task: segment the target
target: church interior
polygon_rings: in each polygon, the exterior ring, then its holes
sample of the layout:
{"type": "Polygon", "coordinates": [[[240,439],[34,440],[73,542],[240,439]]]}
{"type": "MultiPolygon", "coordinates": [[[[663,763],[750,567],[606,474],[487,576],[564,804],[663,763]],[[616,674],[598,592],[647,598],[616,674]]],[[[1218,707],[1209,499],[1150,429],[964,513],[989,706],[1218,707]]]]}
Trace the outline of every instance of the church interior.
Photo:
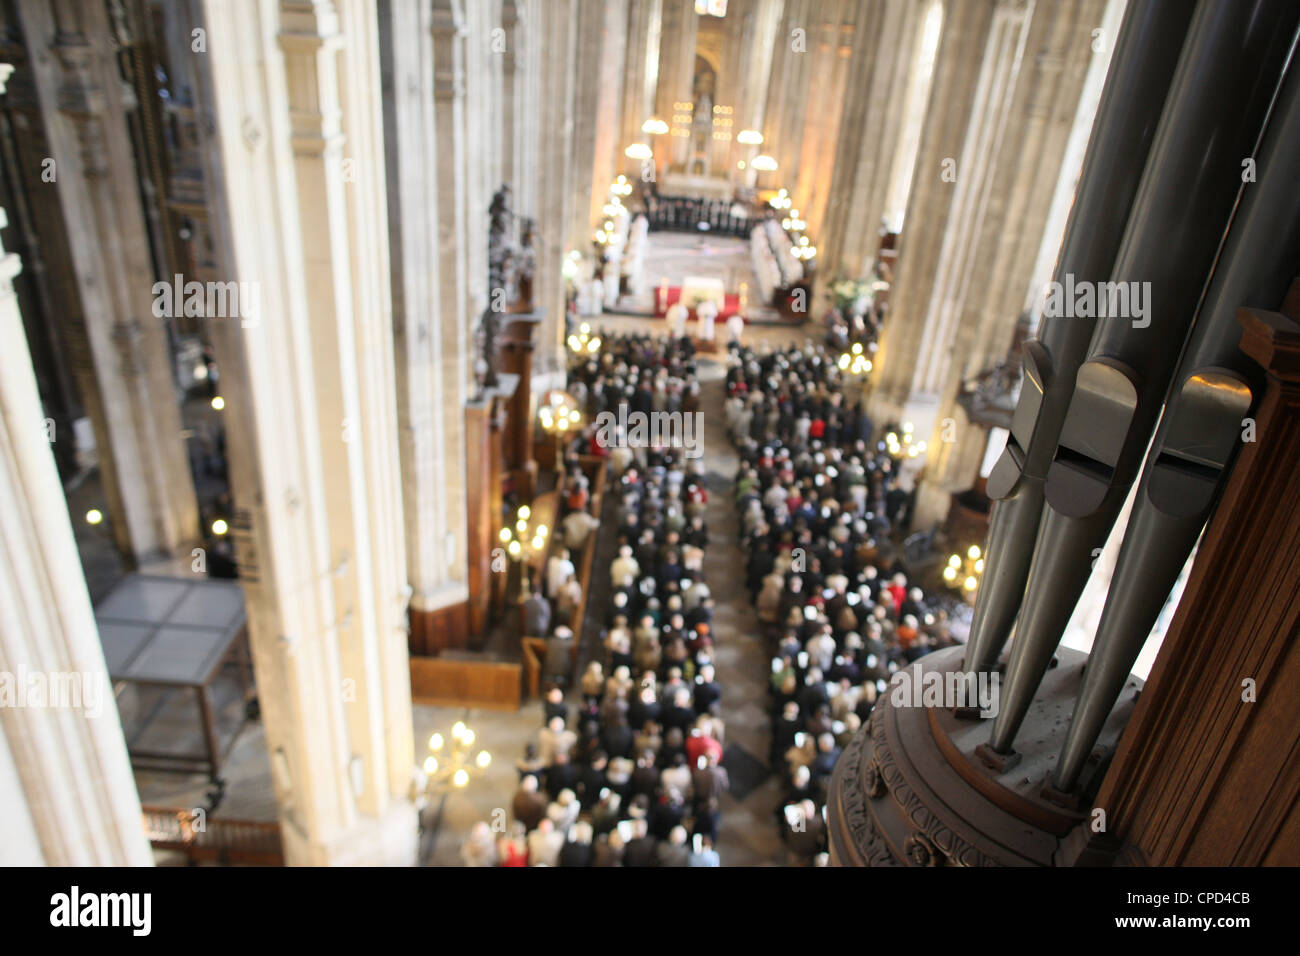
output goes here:
{"type": "Polygon", "coordinates": [[[1300,225],[1300,6],[1292,0],[0,0],[0,862],[7,866],[1132,867],[1300,865],[1300,225]]]}

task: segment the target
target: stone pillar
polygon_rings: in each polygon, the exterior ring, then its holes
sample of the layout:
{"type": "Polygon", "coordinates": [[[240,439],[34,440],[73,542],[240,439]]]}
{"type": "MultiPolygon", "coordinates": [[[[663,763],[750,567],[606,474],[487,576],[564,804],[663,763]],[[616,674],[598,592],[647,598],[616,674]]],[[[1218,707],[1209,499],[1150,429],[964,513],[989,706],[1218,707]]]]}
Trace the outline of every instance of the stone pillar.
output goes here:
{"type": "Polygon", "coordinates": [[[614,5],[599,0],[574,0],[576,14],[573,37],[574,82],[571,126],[572,156],[570,168],[566,170],[565,187],[571,194],[565,244],[568,249],[576,249],[586,254],[590,252],[593,223],[591,219],[592,195],[598,190],[603,198],[603,185],[593,182],[597,153],[598,130],[597,114],[601,106],[606,7],[614,5]]]}
{"type": "MultiPolygon", "coordinates": [[[[762,132],[775,46],[785,0],[747,0],[734,14],[744,16],[732,83],[731,101],[734,106],[734,123],[724,172],[733,177],[737,175],[737,163],[742,160],[747,162],[755,154],[754,147],[736,143],[735,135],[748,128],[762,132]]],[[[728,17],[733,16],[733,12],[729,6],[728,17]]]]}
{"type": "Polygon", "coordinates": [[[880,370],[872,403],[875,420],[909,419],[930,446],[915,520],[918,527],[943,518],[951,491],[968,487],[985,453],[985,429],[967,423],[954,402],[962,381],[993,365],[1009,349],[1033,271],[1082,90],[1094,54],[1090,37],[1105,9],[1104,0],[1079,0],[1051,5],[1017,0],[952,4],[946,10],[932,90],[899,251],[899,268],[877,365],[880,370]]]}
{"type": "Polygon", "coordinates": [[[414,755],[405,615],[407,597],[395,401],[378,32],[375,4],[369,0],[257,0],[255,6],[204,3],[209,52],[195,60],[215,108],[214,140],[206,151],[209,181],[223,185],[225,202],[212,224],[220,258],[231,276],[260,283],[264,318],[252,327],[213,321],[209,329],[227,385],[232,489],[237,504],[234,531],[287,861],[306,865],[412,864],[416,853],[416,817],[408,794],[414,755]]]}
{"type": "MultiPolygon", "coordinates": [[[[947,352],[947,346],[926,326],[938,272],[940,256],[948,236],[949,222],[959,189],[975,193],[978,182],[963,183],[974,178],[977,170],[958,162],[968,158],[973,163],[978,150],[963,153],[968,134],[979,132],[996,117],[990,91],[979,86],[996,8],[1009,6],[1000,0],[946,3],[931,90],[907,206],[906,232],[899,239],[899,266],[890,295],[890,309],[877,360],[870,414],[878,423],[903,417],[906,404],[909,417],[917,412],[909,403],[924,350],[947,352]]],[[[937,403],[924,423],[914,420],[920,434],[928,436],[937,418],[937,403]]],[[[994,64],[990,63],[986,83],[993,78],[994,64]]]]}
{"type": "MultiPolygon", "coordinates": [[[[7,345],[0,353],[0,536],[6,545],[0,549],[0,694],[15,696],[0,706],[0,865],[107,866],[152,865],[152,855],[143,831],[141,811],[95,621],[54,459],[43,426],[44,415],[12,280],[21,268],[17,256],[0,248],[0,337],[7,345]],[[35,701],[28,697],[31,676],[40,674],[51,690],[58,681],[69,680],[81,699],[35,701]]],[[[0,95],[11,68],[0,64],[0,95]]],[[[0,229],[8,223],[0,208],[0,229]]]]}
{"type": "Polygon", "coordinates": [[[135,189],[136,165],[127,124],[127,105],[104,4],[23,0],[18,6],[27,45],[43,54],[31,58],[31,68],[56,175],[49,188],[58,192],[84,328],[71,329],[70,338],[86,340],[87,360],[73,363],[94,432],[115,542],[131,564],[186,556],[199,537],[198,511],[181,424],[164,316],[154,316],[154,272],[140,198],[135,189]]]}
{"type": "MultiPolygon", "coordinates": [[[[542,376],[562,376],[565,328],[566,282],[563,274],[569,227],[573,220],[575,158],[573,153],[574,97],[576,66],[575,44],[580,0],[533,0],[528,19],[535,26],[529,42],[536,41],[540,59],[538,68],[537,179],[537,216],[538,235],[536,259],[535,304],[545,320],[537,335],[536,373],[542,376]]],[[[589,176],[590,165],[582,173],[589,176]]]]}
{"type": "Polygon", "coordinates": [[[761,175],[760,184],[766,187],[778,184],[793,185],[798,175],[799,142],[804,123],[805,107],[809,95],[810,55],[816,44],[815,5],[809,0],[786,0],[782,22],[774,41],[772,64],[767,91],[764,125],[761,130],[764,137],[763,152],[777,160],[778,171],[761,175]]]}
{"type": "MultiPolygon", "coordinates": [[[[1077,123],[1090,129],[1095,109],[1080,117],[1078,107],[1091,66],[1107,54],[1093,50],[1092,31],[1100,24],[1107,5],[1103,0],[1073,0],[1064,3],[1032,5],[1022,47],[1005,37],[1001,55],[1018,48],[1023,68],[1004,94],[1003,134],[989,145],[987,165],[971,164],[983,181],[978,196],[970,196],[957,221],[950,221],[950,259],[942,261],[930,307],[939,320],[932,334],[943,347],[929,350],[913,384],[913,396],[938,397],[940,428],[934,432],[917,509],[917,519],[922,525],[944,517],[951,492],[969,488],[984,456],[987,442],[985,428],[968,423],[955,401],[962,382],[993,366],[1009,349],[1030,288],[1069,141],[1077,123]]],[[[1077,177],[1077,167],[1068,174],[1072,183],[1077,177]]]]}
{"type": "Polygon", "coordinates": [[[624,156],[623,152],[631,143],[647,141],[641,130],[642,124],[653,115],[667,123],[672,117],[656,114],[656,94],[659,72],[662,0],[628,0],[626,52],[619,139],[615,145],[616,159],[622,172],[631,177],[640,176],[640,163],[624,156]]]}
{"type": "Polygon", "coordinates": [[[501,146],[501,178],[503,182],[511,184],[517,205],[522,199],[514,185],[520,172],[518,126],[518,114],[523,102],[520,86],[526,66],[521,51],[522,29],[521,16],[522,0],[502,0],[501,8],[502,74],[500,124],[501,146]]]}
{"type": "Polygon", "coordinates": [[[56,460],[61,476],[74,475],[79,466],[74,421],[85,416],[75,371],[79,365],[88,381],[93,374],[85,323],[75,284],[53,279],[73,272],[58,193],[41,180],[52,152],[47,139],[30,66],[30,58],[13,10],[0,14],[0,61],[12,68],[0,116],[0,162],[10,174],[0,185],[0,198],[10,218],[10,244],[23,263],[14,287],[26,327],[27,341],[47,415],[53,418],[56,460]]]}
{"type": "Polygon", "coordinates": [[[673,122],[674,115],[683,116],[690,114],[688,110],[675,109],[673,105],[693,102],[694,67],[698,20],[693,0],[662,0],[661,30],[658,65],[659,69],[655,102],[655,116],[670,124],[670,133],[657,139],[655,160],[662,171],[683,169],[687,160],[690,137],[675,134],[680,131],[690,132],[689,122],[684,126],[673,122]]]}
{"type": "Polygon", "coordinates": [[[500,27],[499,0],[455,0],[462,13],[464,28],[464,49],[466,191],[460,198],[465,203],[466,226],[461,241],[466,245],[466,283],[470,328],[474,329],[491,301],[488,286],[488,229],[491,198],[501,185],[499,138],[496,133],[500,109],[502,56],[492,50],[492,31],[500,27]]]}
{"type": "Polygon", "coordinates": [[[883,3],[861,0],[848,85],[855,93],[846,104],[835,154],[830,190],[821,227],[817,232],[819,278],[823,285],[842,277],[855,279],[865,276],[876,253],[892,167],[899,147],[907,101],[907,89],[915,64],[924,4],[916,0],[887,0],[883,3]]]}
{"type": "Polygon", "coordinates": [[[622,85],[626,69],[628,46],[627,28],[629,0],[607,0],[602,9],[604,20],[602,29],[601,52],[596,80],[597,96],[594,110],[590,113],[578,112],[576,123],[590,127],[594,135],[592,172],[586,185],[587,211],[585,215],[584,229],[579,238],[584,244],[602,213],[603,206],[608,202],[608,189],[622,165],[624,143],[618,141],[624,97],[622,85]]]}
{"type": "MultiPolygon", "coordinates": [[[[439,169],[441,151],[436,133],[437,100],[432,79],[435,73],[433,5],[382,0],[379,7],[384,72],[387,200],[402,493],[405,517],[406,576],[412,590],[409,610],[414,648],[424,646],[442,610],[464,603],[468,597],[464,558],[467,546],[464,417],[459,413],[468,398],[460,353],[444,354],[446,344],[461,348],[467,340],[450,323],[441,272],[445,260],[439,225],[454,200],[428,172],[439,169]]],[[[456,276],[447,284],[457,288],[456,276]]]]}
{"type": "MultiPolygon", "coordinates": [[[[465,115],[466,86],[464,60],[465,27],[462,8],[458,0],[433,0],[432,18],[433,92],[433,147],[436,155],[437,215],[438,322],[433,333],[437,338],[439,373],[442,381],[437,411],[445,448],[464,448],[465,439],[463,407],[469,395],[474,356],[472,331],[478,318],[469,312],[467,277],[469,259],[466,248],[468,227],[465,197],[468,190],[465,115]]],[[[458,472],[446,477],[452,482],[445,489],[447,514],[461,516],[466,513],[465,485],[455,483],[458,472]]],[[[451,567],[452,579],[462,582],[466,579],[451,567]]],[[[487,208],[481,211],[486,225],[487,208]]],[[[450,519],[459,525],[460,518],[450,519]]]]}
{"type": "Polygon", "coordinates": [[[847,83],[854,46],[870,42],[862,17],[870,12],[862,9],[855,3],[831,4],[819,26],[819,36],[810,79],[809,96],[818,105],[808,113],[799,144],[798,178],[783,180],[793,186],[794,206],[808,224],[807,230],[814,239],[820,235],[832,180],[843,109],[856,95],[850,97],[847,83]]]}

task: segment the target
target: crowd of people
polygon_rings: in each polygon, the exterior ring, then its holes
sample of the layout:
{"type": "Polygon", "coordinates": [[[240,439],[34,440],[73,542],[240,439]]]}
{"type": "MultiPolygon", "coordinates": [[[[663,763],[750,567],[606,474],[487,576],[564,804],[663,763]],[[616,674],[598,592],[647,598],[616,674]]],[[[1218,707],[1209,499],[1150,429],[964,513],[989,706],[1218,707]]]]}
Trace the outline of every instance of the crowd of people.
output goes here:
{"type": "Polygon", "coordinates": [[[644,201],[650,229],[662,231],[706,231],[719,235],[741,237],[748,235],[756,215],[752,205],[730,199],[659,195],[656,191],[645,194],[644,201]]]}
{"type": "Polygon", "coordinates": [[[611,444],[594,425],[602,412],[618,413],[621,404],[635,411],[690,411],[698,402],[693,347],[688,339],[623,336],[605,338],[600,352],[571,368],[569,389],[586,411],[587,426],[576,442],[607,459],[617,515],[615,551],[606,568],[610,597],[601,650],[576,680],[581,703],[571,706],[562,680],[555,680],[546,692],[542,727],[518,764],[519,784],[510,805],[510,832],[496,832],[485,822],[475,827],[461,850],[466,864],[518,866],[716,866],[720,798],[730,785],[722,760],[726,729],[719,712],[722,696],[713,661],[714,602],[704,578],[703,557],[710,538],[705,516],[708,496],[699,459],[672,445],[631,448],[621,435],[611,444]]]}
{"type": "MultiPolygon", "coordinates": [[[[569,390],[583,408],[588,425],[572,439],[572,450],[607,458],[617,524],[615,549],[606,568],[611,594],[600,654],[586,665],[569,699],[558,677],[547,692],[543,726],[518,765],[520,784],[510,806],[514,829],[506,834],[478,827],[464,846],[465,860],[475,865],[643,866],[718,865],[719,797],[730,785],[721,761],[726,729],[719,712],[722,693],[714,667],[713,600],[703,574],[707,497],[700,460],[674,447],[629,448],[621,435],[612,443],[594,425],[603,413],[696,411],[700,401],[691,339],[634,334],[605,337],[598,354],[579,357],[569,371],[569,390]]],[[[815,865],[826,862],[825,808],[829,780],[843,747],[864,724],[895,672],[928,652],[955,643],[946,603],[917,586],[896,556],[894,541],[913,499],[909,474],[888,442],[873,440],[873,424],[833,351],[809,341],[801,347],[751,349],[736,341],[729,344],[724,415],[740,460],[734,487],[745,582],[768,644],[772,766],[783,789],[776,820],[792,864],[815,865]]]]}
{"type": "Polygon", "coordinates": [[[598,516],[592,513],[590,479],[571,457],[560,485],[557,508],[557,540],[545,563],[542,573],[521,606],[523,635],[545,638],[545,655],[541,663],[542,676],[549,681],[563,684],[569,680],[576,655],[574,619],[583,603],[584,594],[577,567],[589,539],[601,524],[598,516]]]}
{"type": "Polygon", "coordinates": [[[953,643],[948,615],[935,599],[911,583],[900,563],[893,559],[888,534],[907,507],[906,477],[884,442],[871,444],[872,424],[861,405],[848,398],[834,355],[819,345],[762,352],[733,347],[726,380],[728,429],[741,459],[733,490],[740,517],[740,545],[748,556],[745,579],[770,647],[771,761],[786,788],[778,825],[795,861],[814,862],[824,850],[826,785],[842,749],[863,724],[895,671],[930,651],[953,643]]]}

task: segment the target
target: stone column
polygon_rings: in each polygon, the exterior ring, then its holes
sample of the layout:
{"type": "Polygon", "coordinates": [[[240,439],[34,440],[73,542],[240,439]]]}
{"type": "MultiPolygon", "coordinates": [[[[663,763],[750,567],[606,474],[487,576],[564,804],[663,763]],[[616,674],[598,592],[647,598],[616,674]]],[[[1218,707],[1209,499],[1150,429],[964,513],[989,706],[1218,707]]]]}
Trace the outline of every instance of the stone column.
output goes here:
{"type": "Polygon", "coordinates": [[[466,245],[466,283],[470,328],[475,328],[490,300],[488,285],[488,234],[489,212],[492,196],[501,185],[498,138],[495,133],[499,119],[501,94],[500,87],[502,56],[492,50],[492,30],[499,28],[500,18],[494,0],[455,0],[463,15],[464,39],[466,192],[460,197],[465,204],[466,226],[461,241],[466,245]]]}
{"type": "Polygon", "coordinates": [[[990,90],[980,88],[981,74],[987,72],[985,85],[993,79],[995,63],[983,71],[995,9],[1012,10],[1003,0],[946,3],[929,102],[915,164],[904,234],[900,236],[898,268],[890,295],[890,309],[877,358],[871,414],[880,423],[907,415],[918,427],[918,434],[929,435],[937,420],[937,401],[924,422],[915,421],[919,411],[911,401],[914,379],[926,350],[947,352],[947,346],[926,326],[941,257],[947,239],[952,211],[960,189],[978,196],[977,170],[972,167],[979,150],[964,151],[968,134],[978,134],[997,119],[990,90]]]}
{"type": "Polygon", "coordinates": [[[73,364],[94,432],[115,542],[128,561],[136,565],[185,555],[199,537],[198,512],[181,423],[164,317],[154,316],[154,273],[140,199],[135,189],[136,165],[127,124],[125,96],[104,4],[24,0],[17,6],[29,48],[43,52],[30,60],[42,117],[55,165],[55,180],[47,187],[58,192],[84,328],[72,328],[70,337],[88,342],[87,361],[73,364]]]}
{"type": "Polygon", "coordinates": [[[640,176],[640,162],[624,157],[623,152],[631,143],[646,141],[641,125],[653,115],[667,123],[672,118],[657,114],[656,94],[659,72],[662,6],[663,0],[628,0],[626,52],[619,139],[615,145],[620,170],[630,177],[640,176]]]}
{"type": "Polygon", "coordinates": [[[58,192],[42,181],[51,153],[30,68],[30,57],[16,19],[16,11],[7,10],[0,15],[0,61],[12,68],[0,116],[0,163],[11,173],[0,196],[10,217],[10,250],[21,257],[22,271],[14,286],[26,326],[27,340],[46,412],[53,420],[56,459],[61,476],[74,474],[78,467],[74,421],[85,416],[75,369],[80,366],[87,381],[93,374],[84,318],[75,284],[53,279],[73,272],[58,192]]]}
{"type": "MultiPolygon", "coordinates": [[[[535,304],[545,319],[538,332],[535,374],[554,378],[562,374],[566,299],[564,262],[568,249],[569,227],[573,220],[575,158],[573,152],[574,102],[578,0],[534,0],[529,13],[540,58],[538,67],[537,148],[537,222],[538,230],[535,304]]],[[[589,175],[590,165],[582,175],[589,175]]]]}
{"type": "Polygon", "coordinates": [[[539,185],[539,162],[540,114],[542,107],[542,26],[537,0],[516,0],[515,9],[517,24],[514,32],[516,55],[516,105],[514,119],[515,164],[512,181],[517,210],[522,215],[538,218],[540,198],[539,185]]]}
{"type": "Polygon", "coordinates": [[[880,370],[872,405],[875,419],[910,419],[930,445],[915,523],[924,525],[943,517],[950,491],[970,486],[987,443],[984,428],[968,424],[954,403],[962,381],[992,365],[1010,347],[1044,231],[1067,142],[1092,57],[1091,32],[1099,23],[1106,4],[1089,0],[1047,5],[1025,0],[1000,0],[984,4],[951,4],[946,8],[930,103],[917,160],[890,309],[878,363],[880,370]]]}
{"type": "Polygon", "coordinates": [[[924,4],[918,0],[861,0],[847,87],[855,92],[846,104],[835,154],[830,190],[821,228],[817,231],[819,284],[823,286],[841,277],[858,278],[865,275],[876,253],[891,171],[898,150],[907,100],[906,92],[915,63],[924,4]]]}
{"type": "Polygon", "coordinates": [[[816,47],[816,5],[809,0],[786,0],[783,20],[775,38],[771,71],[768,83],[764,125],[761,131],[764,137],[763,151],[778,161],[778,171],[761,175],[761,185],[768,186],[779,183],[791,187],[797,179],[800,143],[809,91],[812,54],[816,47]]]}
{"type": "Polygon", "coordinates": [[[605,16],[607,4],[601,0],[574,0],[576,14],[573,37],[574,82],[571,126],[572,154],[571,166],[566,172],[565,187],[571,194],[565,243],[567,248],[576,249],[586,254],[590,252],[593,223],[591,219],[592,195],[601,185],[593,182],[597,151],[598,130],[597,113],[601,106],[603,62],[605,42],[605,16]]]}
{"type": "Polygon", "coordinates": [[[819,237],[831,185],[842,114],[846,104],[852,100],[846,84],[854,45],[870,42],[860,15],[868,14],[855,3],[830,4],[818,29],[819,37],[812,66],[808,96],[818,105],[806,114],[806,120],[799,144],[798,177],[783,180],[792,185],[791,194],[811,237],[819,237]]]}
{"type": "Polygon", "coordinates": [[[674,104],[693,102],[694,67],[698,20],[693,0],[662,0],[661,32],[658,63],[659,68],[655,106],[655,116],[670,124],[670,133],[658,138],[655,160],[662,170],[680,171],[686,163],[690,141],[689,136],[674,135],[679,131],[689,132],[691,124],[682,125],[673,123],[673,116],[687,116],[690,110],[674,109],[674,104]]]}
{"type": "MultiPolygon", "coordinates": [[[[762,131],[774,53],[785,0],[748,0],[734,12],[744,17],[735,66],[731,97],[734,108],[734,120],[725,169],[728,175],[737,176],[737,161],[748,161],[754,153],[753,147],[737,143],[735,137],[740,131],[748,129],[762,131]]],[[[734,13],[729,5],[728,17],[734,13]]]]}
{"type": "MultiPolygon", "coordinates": [[[[44,414],[12,280],[21,267],[17,256],[0,248],[0,337],[8,346],[0,352],[0,536],[6,545],[0,549],[0,695],[12,697],[0,705],[0,863],[5,865],[90,866],[152,865],[152,854],[143,832],[141,811],[95,621],[54,459],[43,426],[44,414]],[[33,675],[41,675],[49,689],[64,681],[81,695],[77,700],[33,699],[28,695],[33,675]]],[[[11,67],[0,64],[0,96],[11,67]]],[[[0,208],[0,229],[9,223],[0,208]]]]}
{"type": "Polygon", "coordinates": [[[219,256],[232,277],[260,283],[263,320],[252,327],[214,321],[209,330],[228,386],[231,480],[238,511],[233,523],[287,862],[307,865],[411,864],[416,854],[416,818],[408,793],[414,754],[405,623],[406,589],[394,382],[377,14],[371,0],[265,0],[239,5],[204,3],[209,52],[195,59],[215,112],[214,138],[206,152],[208,181],[223,186],[224,204],[212,223],[219,256]]]}
{"type": "Polygon", "coordinates": [[[501,8],[502,74],[500,124],[501,146],[501,180],[512,185],[517,205],[522,200],[514,186],[520,169],[518,133],[518,113],[523,101],[520,88],[525,66],[521,51],[522,29],[521,14],[522,0],[502,0],[501,8]]]}
{"type": "Polygon", "coordinates": [[[446,355],[443,347],[467,341],[451,330],[441,273],[445,260],[439,222],[454,200],[428,172],[439,169],[440,153],[436,124],[433,4],[411,4],[394,0],[384,0],[379,4],[384,72],[388,233],[390,246],[398,424],[405,523],[406,576],[411,588],[410,617],[415,647],[434,626],[438,611],[468,600],[465,570],[466,530],[465,439],[462,409],[467,399],[459,354],[446,355]]]}
{"type": "MultiPolygon", "coordinates": [[[[1105,0],[1075,0],[1058,4],[1000,4],[995,13],[977,86],[977,97],[955,172],[957,183],[942,183],[941,176],[922,182],[922,168],[917,168],[916,183],[924,190],[939,180],[953,195],[931,287],[918,312],[907,310],[901,300],[891,303],[891,323],[910,315],[925,316],[908,393],[901,414],[915,423],[918,433],[930,435],[925,482],[918,498],[918,526],[943,518],[950,492],[970,487],[985,453],[986,429],[969,423],[955,403],[962,382],[990,367],[1006,354],[1025,303],[1067,147],[1077,121],[1091,126],[1092,114],[1078,118],[1078,105],[1093,60],[1092,31],[1102,21],[1105,0]]],[[[897,362],[898,352],[881,358],[887,377],[897,362]]],[[[900,278],[913,265],[900,249],[900,278]]],[[[910,228],[927,228],[908,214],[910,228]]]]}
{"type": "Polygon", "coordinates": [[[602,28],[601,51],[596,81],[597,97],[594,109],[591,113],[578,112],[576,123],[588,125],[594,135],[592,171],[586,185],[587,210],[585,215],[584,230],[579,237],[584,246],[608,199],[608,189],[622,165],[624,143],[620,143],[617,138],[621,125],[624,96],[622,87],[628,50],[627,28],[629,0],[607,0],[601,11],[604,17],[602,28]]]}

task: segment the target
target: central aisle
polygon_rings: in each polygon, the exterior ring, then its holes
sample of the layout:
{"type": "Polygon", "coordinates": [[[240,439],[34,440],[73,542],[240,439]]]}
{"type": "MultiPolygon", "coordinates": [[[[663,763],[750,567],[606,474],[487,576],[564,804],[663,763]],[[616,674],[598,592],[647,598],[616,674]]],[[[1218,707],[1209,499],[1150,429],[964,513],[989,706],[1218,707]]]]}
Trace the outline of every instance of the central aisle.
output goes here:
{"type": "MultiPolygon", "coordinates": [[[[770,738],[767,685],[770,666],[756,613],[744,584],[745,556],[737,545],[738,518],[733,505],[733,481],[739,460],[727,436],[723,411],[725,396],[725,360],[699,355],[698,364],[704,432],[703,458],[709,497],[706,518],[710,536],[704,559],[706,579],[715,602],[715,666],[719,683],[724,689],[721,712],[726,726],[725,760],[735,791],[743,781],[738,761],[766,769],[770,738]]],[[[778,777],[769,773],[761,784],[747,794],[730,793],[722,800],[718,850],[723,866],[780,865],[784,855],[776,824],[776,811],[782,796],[778,777]]]]}

